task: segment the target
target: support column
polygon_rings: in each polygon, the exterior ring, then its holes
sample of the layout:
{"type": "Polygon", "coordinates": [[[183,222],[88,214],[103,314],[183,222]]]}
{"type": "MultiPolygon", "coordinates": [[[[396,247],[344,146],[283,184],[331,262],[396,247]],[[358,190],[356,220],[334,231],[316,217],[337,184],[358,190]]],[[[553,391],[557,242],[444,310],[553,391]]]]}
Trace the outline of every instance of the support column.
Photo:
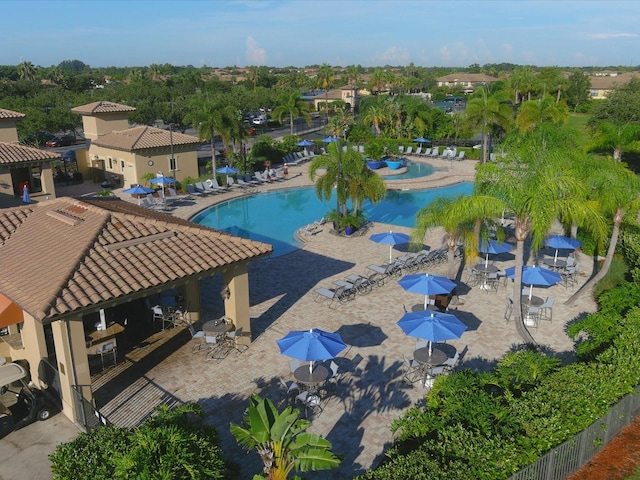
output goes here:
{"type": "Polygon", "coordinates": [[[224,302],[226,316],[232,319],[236,328],[242,327],[243,331],[243,335],[239,342],[248,345],[251,341],[250,309],[249,298],[248,265],[246,262],[224,271],[223,276],[224,287],[228,288],[228,296],[224,302]]]}
{"type": "Polygon", "coordinates": [[[192,324],[200,320],[201,307],[200,296],[200,286],[198,280],[192,280],[185,284],[184,291],[185,299],[185,307],[188,307],[187,317],[192,324]]]}
{"type": "Polygon", "coordinates": [[[24,312],[24,319],[20,333],[22,341],[23,349],[19,358],[23,358],[29,362],[31,378],[38,387],[39,385],[38,378],[38,369],[41,358],[47,358],[48,355],[43,325],[26,312],[24,312]]]}
{"type": "Polygon", "coordinates": [[[72,387],[77,386],[82,392],[85,399],[92,403],[91,381],[82,316],[72,320],[57,321],[52,323],[52,328],[59,373],[63,412],[72,421],[77,422],[73,396],[72,387]]]}

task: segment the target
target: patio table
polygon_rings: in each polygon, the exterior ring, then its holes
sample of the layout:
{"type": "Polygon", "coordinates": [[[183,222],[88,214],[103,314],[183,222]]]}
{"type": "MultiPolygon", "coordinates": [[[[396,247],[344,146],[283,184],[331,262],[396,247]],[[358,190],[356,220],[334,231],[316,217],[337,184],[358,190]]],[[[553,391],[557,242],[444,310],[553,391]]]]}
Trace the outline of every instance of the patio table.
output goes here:
{"type": "Polygon", "coordinates": [[[500,269],[494,265],[482,263],[479,263],[474,267],[476,271],[482,274],[482,280],[481,284],[479,288],[485,290],[490,289],[488,282],[488,275],[491,273],[497,273],[500,269]]]}
{"type": "Polygon", "coordinates": [[[521,297],[521,301],[522,305],[538,307],[542,305],[544,302],[542,298],[534,295],[530,300],[528,295],[522,295],[521,297]]]}
{"type": "Polygon", "coordinates": [[[329,377],[329,372],[327,368],[322,365],[316,365],[310,373],[308,365],[303,365],[294,370],[294,377],[296,381],[304,385],[309,389],[313,389],[317,385],[322,383],[329,377]]]}
{"type": "Polygon", "coordinates": [[[562,269],[566,267],[567,265],[567,261],[565,260],[549,258],[545,258],[543,261],[544,264],[550,267],[555,270],[558,269],[562,269]]]}
{"type": "Polygon", "coordinates": [[[431,350],[431,354],[429,354],[429,347],[423,347],[414,351],[414,359],[422,365],[424,373],[424,387],[430,388],[433,384],[435,377],[430,371],[432,367],[443,364],[446,360],[448,358],[446,353],[438,348],[433,347],[431,350]]]}
{"type": "Polygon", "coordinates": [[[233,329],[233,325],[230,323],[226,323],[223,318],[212,320],[206,322],[202,325],[202,329],[205,334],[209,336],[219,336],[225,334],[233,329]]]}

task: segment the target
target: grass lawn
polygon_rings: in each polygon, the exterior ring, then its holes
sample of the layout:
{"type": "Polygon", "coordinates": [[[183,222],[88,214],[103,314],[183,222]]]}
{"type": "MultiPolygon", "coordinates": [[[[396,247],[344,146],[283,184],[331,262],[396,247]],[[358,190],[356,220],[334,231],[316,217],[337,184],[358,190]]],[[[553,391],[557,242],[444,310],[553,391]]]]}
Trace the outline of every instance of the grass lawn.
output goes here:
{"type": "Polygon", "coordinates": [[[586,145],[590,140],[590,135],[587,128],[586,124],[589,116],[585,114],[571,113],[569,120],[568,125],[573,128],[578,132],[578,143],[581,145],[586,145]]]}

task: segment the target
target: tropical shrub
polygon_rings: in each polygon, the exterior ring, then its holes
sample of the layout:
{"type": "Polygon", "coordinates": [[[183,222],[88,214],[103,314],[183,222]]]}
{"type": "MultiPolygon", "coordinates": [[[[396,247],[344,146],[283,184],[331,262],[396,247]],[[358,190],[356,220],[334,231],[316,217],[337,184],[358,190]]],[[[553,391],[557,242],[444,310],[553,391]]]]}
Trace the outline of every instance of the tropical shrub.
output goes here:
{"type": "Polygon", "coordinates": [[[156,410],[156,414],[139,427],[132,430],[111,426],[98,428],[88,433],[83,433],[71,442],[58,445],[51,455],[53,478],[57,480],[88,478],[100,480],[137,478],[154,479],[217,479],[228,478],[227,470],[221,458],[217,433],[214,428],[203,423],[204,412],[198,404],[185,404],[172,409],[162,405],[156,410]]]}

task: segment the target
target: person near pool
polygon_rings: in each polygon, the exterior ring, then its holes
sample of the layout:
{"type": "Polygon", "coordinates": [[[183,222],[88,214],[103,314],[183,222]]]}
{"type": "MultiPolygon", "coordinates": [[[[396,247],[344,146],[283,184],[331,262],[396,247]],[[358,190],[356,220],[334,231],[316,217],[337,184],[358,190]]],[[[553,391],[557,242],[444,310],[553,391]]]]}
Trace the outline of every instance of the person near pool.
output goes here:
{"type": "Polygon", "coordinates": [[[282,168],[284,179],[288,178],[288,165],[285,163],[282,168]]]}

